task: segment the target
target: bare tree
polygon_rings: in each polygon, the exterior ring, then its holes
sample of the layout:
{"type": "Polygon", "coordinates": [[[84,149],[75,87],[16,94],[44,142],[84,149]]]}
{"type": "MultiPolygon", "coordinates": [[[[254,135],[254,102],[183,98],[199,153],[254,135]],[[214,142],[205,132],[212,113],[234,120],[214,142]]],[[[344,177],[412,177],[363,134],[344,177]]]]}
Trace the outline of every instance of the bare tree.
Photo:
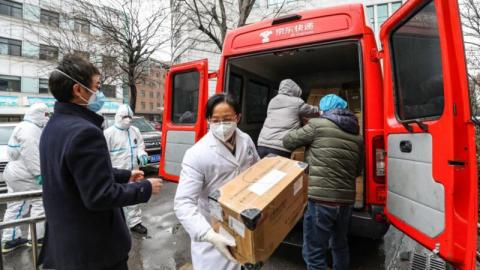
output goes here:
{"type": "Polygon", "coordinates": [[[85,2],[77,2],[78,7],[77,14],[88,21],[102,32],[99,43],[103,45],[103,49],[108,55],[112,55],[116,65],[126,74],[126,82],[130,90],[130,105],[134,112],[136,107],[137,89],[136,85],[148,69],[148,61],[158,48],[164,45],[170,40],[170,36],[159,36],[160,30],[168,22],[167,7],[158,7],[146,6],[145,1],[137,0],[111,0],[108,6],[105,1],[97,0],[97,2],[93,1],[85,2]]]}
{"type": "MultiPolygon", "coordinates": [[[[167,7],[151,6],[152,2],[137,0],[90,0],[88,1],[64,1],[62,6],[52,6],[46,8],[51,12],[58,15],[57,22],[49,24],[29,23],[28,29],[34,33],[38,34],[40,43],[57,48],[60,54],[71,53],[79,53],[95,57],[89,57],[102,71],[103,83],[120,82],[128,85],[130,92],[130,105],[134,112],[136,108],[137,92],[136,84],[148,70],[148,61],[158,48],[168,44],[171,35],[160,36],[161,27],[168,27],[168,20],[167,7]]],[[[38,21],[46,20],[39,17],[38,21]]]]}
{"type": "MultiPolygon", "coordinates": [[[[199,0],[176,0],[181,9],[181,16],[186,19],[186,25],[191,25],[205,36],[209,41],[214,43],[218,51],[221,51],[226,34],[228,30],[237,28],[245,25],[249,18],[255,5],[256,0],[236,0],[232,1],[226,0],[211,0],[207,1],[199,0]]],[[[264,9],[265,13],[261,15],[261,19],[268,17],[275,17],[285,10],[285,0],[281,4],[272,9],[264,9]]]]}
{"type": "Polygon", "coordinates": [[[461,4],[461,15],[465,46],[469,80],[470,84],[471,94],[473,105],[472,103],[473,114],[478,117],[478,106],[480,103],[480,34],[480,0],[464,0],[461,4]]]}

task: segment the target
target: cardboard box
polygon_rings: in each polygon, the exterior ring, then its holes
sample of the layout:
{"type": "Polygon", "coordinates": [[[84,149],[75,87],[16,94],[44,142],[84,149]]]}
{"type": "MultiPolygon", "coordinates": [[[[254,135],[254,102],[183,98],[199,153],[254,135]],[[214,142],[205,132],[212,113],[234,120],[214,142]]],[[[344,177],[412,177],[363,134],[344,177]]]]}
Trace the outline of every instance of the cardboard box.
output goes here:
{"type": "Polygon", "coordinates": [[[364,204],[364,185],[363,176],[360,176],[355,179],[356,184],[356,193],[354,207],[357,208],[363,208],[364,204]]]}
{"type": "Polygon", "coordinates": [[[348,104],[348,108],[353,112],[356,113],[361,112],[361,98],[359,89],[343,89],[341,92],[341,96],[346,100],[348,104]]]}
{"type": "Polygon", "coordinates": [[[311,105],[318,106],[320,101],[322,97],[328,94],[334,94],[339,95],[340,93],[340,89],[336,88],[327,88],[323,89],[311,89],[309,93],[309,95],[307,99],[307,103],[311,105]]]}
{"type": "Polygon", "coordinates": [[[303,215],[307,200],[307,192],[308,184],[305,172],[308,164],[277,156],[267,156],[253,166],[224,185],[209,196],[210,211],[214,230],[228,238],[233,237],[236,243],[236,247],[231,249],[232,254],[240,263],[250,267],[257,267],[262,265],[271,255],[303,215]]]}
{"type": "Polygon", "coordinates": [[[301,147],[296,149],[292,152],[292,153],[290,158],[293,160],[300,161],[304,162],[305,160],[305,147],[301,147]]]}

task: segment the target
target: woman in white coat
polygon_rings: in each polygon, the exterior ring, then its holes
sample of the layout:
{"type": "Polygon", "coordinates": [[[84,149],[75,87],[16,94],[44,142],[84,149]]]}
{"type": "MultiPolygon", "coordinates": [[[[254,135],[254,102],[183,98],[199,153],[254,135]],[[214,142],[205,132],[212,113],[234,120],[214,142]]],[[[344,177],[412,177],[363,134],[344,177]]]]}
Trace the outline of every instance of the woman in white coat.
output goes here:
{"type": "Polygon", "coordinates": [[[239,111],[237,103],[229,96],[224,94],[218,94],[211,97],[208,101],[206,115],[210,127],[208,133],[190,149],[186,153],[183,160],[181,173],[174,203],[174,212],[191,238],[191,251],[193,267],[196,270],[219,269],[239,269],[242,267],[232,258],[227,246],[235,246],[234,242],[213,231],[210,221],[208,195],[239,174],[257,162],[259,158],[254,143],[248,135],[237,128],[237,124],[239,120],[239,111]]]}

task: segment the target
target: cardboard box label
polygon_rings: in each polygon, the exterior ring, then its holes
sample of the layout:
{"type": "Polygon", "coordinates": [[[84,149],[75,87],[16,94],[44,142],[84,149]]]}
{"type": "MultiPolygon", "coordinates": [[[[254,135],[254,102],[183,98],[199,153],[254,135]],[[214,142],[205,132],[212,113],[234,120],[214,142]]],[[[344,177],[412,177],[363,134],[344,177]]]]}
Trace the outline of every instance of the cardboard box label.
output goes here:
{"type": "Polygon", "coordinates": [[[245,226],[243,223],[236,219],[231,216],[229,216],[229,227],[231,228],[238,234],[244,238],[245,236],[245,226]]]}
{"type": "Polygon", "coordinates": [[[265,175],[259,180],[254,184],[249,187],[249,191],[250,191],[260,196],[261,196],[265,193],[276,184],[284,177],[287,175],[286,173],[276,169],[273,169],[265,175]]]}
{"type": "Polygon", "coordinates": [[[293,196],[294,196],[302,189],[303,185],[303,178],[301,177],[294,183],[294,187],[293,196]]]}
{"type": "Polygon", "coordinates": [[[235,242],[235,238],[225,229],[224,228],[224,227],[220,225],[219,230],[219,232],[218,233],[223,236],[227,239],[232,242],[235,242]]]}
{"type": "Polygon", "coordinates": [[[216,219],[220,221],[223,221],[222,209],[221,205],[217,202],[211,199],[209,200],[210,212],[211,216],[212,216],[216,219]]]}

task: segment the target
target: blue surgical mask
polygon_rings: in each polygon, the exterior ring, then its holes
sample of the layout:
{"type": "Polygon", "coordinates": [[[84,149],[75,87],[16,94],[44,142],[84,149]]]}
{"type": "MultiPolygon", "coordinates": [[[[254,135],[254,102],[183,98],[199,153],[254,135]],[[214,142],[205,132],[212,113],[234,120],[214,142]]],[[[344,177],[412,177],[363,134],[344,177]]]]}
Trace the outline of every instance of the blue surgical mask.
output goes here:
{"type": "Polygon", "coordinates": [[[94,112],[98,112],[103,106],[106,100],[107,100],[105,96],[101,90],[99,88],[96,92],[87,87],[83,84],[71,77],[69,75],[58,69],[54,70],[59,72],[63,75],[69,78],[75,82],[79,84],[92,94],[88,100],[86,100],[82,97],[80,96],[81,99],[87,103],[81,105],[86,105],[88,109],[94,112]]]}

